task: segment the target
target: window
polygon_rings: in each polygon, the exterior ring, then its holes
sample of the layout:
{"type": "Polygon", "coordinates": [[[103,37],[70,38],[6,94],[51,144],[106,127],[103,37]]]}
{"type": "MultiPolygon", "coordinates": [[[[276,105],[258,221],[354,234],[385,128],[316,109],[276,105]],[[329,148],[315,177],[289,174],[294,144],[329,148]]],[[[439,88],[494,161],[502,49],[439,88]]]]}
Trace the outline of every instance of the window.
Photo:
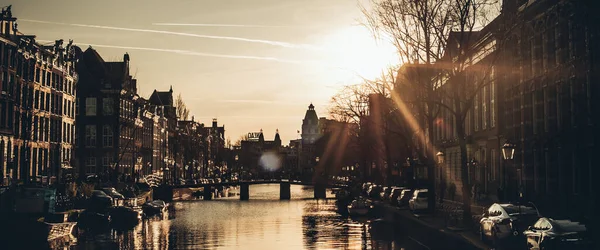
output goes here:
{"type": "Polygon", "coordinates": [[[110,125],[104,125],[103,128],[103,147],[112,147],[113,145],[113,133],[112,129],[110,125]]]}
{"type": "Polygon", "coordinates": [[[96,98],[92,97],[88,97],[87,99],[86,97],[86,104],[85,111],[86,109],[85,115],[88,116],[95,116],[96,114],[96,98]]]}
{"type": "Polygon", "coordinates": [[[86,125],[85,130],[85,145],[89,147],[95,147],[96,145],[96,126],[94,125],[86,125]]]}
{"type": "Polygon", "coordinates": [[[85,160],[85,165],[87,166],[88,172],[89,173],[96,173],[96,158],[92,156],[93,157],[87,157],[85,160]]]}
{"type": "Polygon", "coordinates": [[[79,115],[79,98],[76,98],[75,101],[74,111],[75,115],[79,115]]]}
{"type": "Polygon", "coordinates": [[[482,89],[481,105],[482,109],[482,130],[483,130],[487,129],[488,125],[488,116],[489,112],[487,103],[489,102],[489,97],[488,86],[486,85],[484,85],[482,89]]]}
{"type": "Polygon", "coordinates": [[[474,130],[475,132],[479,131],[480,117],[479,109],[480,101],[480,94],[479,92],[475,95],[475,99],[474,101],[475,105],[473,110],[474,116],[474,130]]]}
{"type": "Polygon", "coordinates": [[[111,97],[107,98],[103,98],[103,115],[113,115],[113,109],[114,105],[113,98],[109,98],[111,97]]]}
{"type": "Polygon", "coordinates": [[[86,166],[95,166],[96,164],[96,158],[94,157],[88,157],[86,160],[86,166]]]}
{"type": "Polygon", "coordinates": [[[39,98],[40,94],[39,90],[35,90],[34,93],[34,108],[36,109],[40,109],[40,105],[39,103],[40,99],[39,98]]]}
{"type": "Polygon", "coordinates": [[[496,82],[493,80],[490,84],[490,127],[493,128],[496,126],[496,118],[497,120],[496,113],[495,97],[496,89],[496,82]]]}
{"type": "Polygon", "coordinates": [[[102,166],[108,167],[109,166],[113,163],[113,158],[111,154],[112,153],[107,153],[103,156],[102,161],[102,166]]]}
{"type": "Polygon", "coordinates": [[[496,162],[497,160],[496,150],[495,149],[491,149],[490,155],[491,161],[491,180],[498,180],[498,178],[499,170],[497,169],[497,165],[498,166],[496,162]]]}

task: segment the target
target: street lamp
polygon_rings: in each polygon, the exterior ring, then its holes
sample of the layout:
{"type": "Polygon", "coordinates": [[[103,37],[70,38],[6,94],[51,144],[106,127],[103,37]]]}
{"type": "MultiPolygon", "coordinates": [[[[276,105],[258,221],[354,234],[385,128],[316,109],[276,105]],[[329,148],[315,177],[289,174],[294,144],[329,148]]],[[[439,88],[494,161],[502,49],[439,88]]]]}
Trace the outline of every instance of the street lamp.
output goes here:
{"type": "MultiPolygon", "coordinates": [[[[503,156],[504,160],[513,160],[516,146],[513,144],[507,141],[502,147],[503,156]]],[[[523,198],[523,194],[521,188],[522,177],[522,173],[520,169],[516,169],[518,173],[518,178],[516,181],[516,185],[518,196],[519,199],[523,198]]],[[[505,179],[506,177],[506,170],[504,170],[505,172],[505,179]]]]}
{"type": "Polygon", "coordinates": [[[185,165],[184,170],[185,168],[185,172],[184,175],[186,176],[184,176],[186,180],[187,180],[189,176],[188,177],[188,173],[189,165],[185,165]]]}
{"type": "MultiPolygon", "coordinates": [[[[516,148],[515,144],[513,144],[507,141],[503,146],[502,144],[502,159],[503,157],[505,161],[513,160],[515,156],[515,148],[516,148]]],[[[505,164],[503,171],[504,169],[504,198],[506,198],[507,190],[507,177],[506,166],[505,164]]],[[[518,189],[520,178],[516,181],[516,186],[518,189]]]]}
{"type": "MultiPolygon", "coordinates": [[[[234,158],[236,166],[235,166],[237,170],[239,176],[240,172],[239,166],[238,164],[239,156],[236,154],[234,158]]],[[[241,178],[241,177],[242,176],[238,177],[241,178]]]]}
{"type": "Polygon", "coordinates": [[[502,147],[503,156],[504,160],[512,160],[514,159],[515,145],[508,142],[506,142],[502,147]]]}
{"type": "Polygon", "coordinates": [[[441,151],[440,151],[436,154],[438,162],[440,171],[439,170],[440,176],[440,182],[443,182],[444,173],[442,167],[443,162],[444,164],[445,158],[445,154],[441,151]]]}
{"type": "Polygon", "coordinates": [[[165,157],[164,160],[164,168],[162,169],[164,173],[163,174],[163,180],[168,184],[169,182],[168,177],[169,177],[168,173],[169,169],[169,161],[168,157],[165,157]]]}
{"type": "Polygon", "coordinates": [[[441,151],[440,151],[436,154],[438,161],[439,164],[443,164],[445,159],[445,154],[441,151]]]}

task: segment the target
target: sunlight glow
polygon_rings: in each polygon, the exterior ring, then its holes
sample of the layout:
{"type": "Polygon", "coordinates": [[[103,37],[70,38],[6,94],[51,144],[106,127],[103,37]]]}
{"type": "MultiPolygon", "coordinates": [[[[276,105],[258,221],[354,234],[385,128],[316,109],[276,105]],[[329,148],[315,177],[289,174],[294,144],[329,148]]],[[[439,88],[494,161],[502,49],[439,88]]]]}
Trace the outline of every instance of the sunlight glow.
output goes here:
{"type": "Polygon", "coordinates": [[[273,171],[275,171],[281,168],[282,163],[280,157],[274,152],[269,151],[262,154],[259,160],[259,165],[263,167],[264,170],[273,171]]]}
{"type": "Polygon", "coordinates": [[[326,48],[330,51],[327,56],[326,60],[331,64],[339,66],[342,70],[338,73],[340,77],[351,75],[357,78],[361,77],[369,79],[374,79],[380,76],[382,72],[391,66],[397,65],[399,62],[395,47],[385,39],[375,39],[371,33],[366,27],[357,25],[341,29],[324,38],[320,45],[326,48]]]}

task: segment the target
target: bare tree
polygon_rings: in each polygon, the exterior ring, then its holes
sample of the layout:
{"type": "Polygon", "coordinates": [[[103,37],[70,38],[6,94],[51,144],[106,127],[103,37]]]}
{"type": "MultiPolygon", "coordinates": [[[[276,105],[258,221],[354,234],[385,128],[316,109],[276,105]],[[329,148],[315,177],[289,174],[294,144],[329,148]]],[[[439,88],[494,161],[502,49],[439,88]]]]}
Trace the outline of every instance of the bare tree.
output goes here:
{"type": "Polygon", "coordinates": [[[329,110],[330,115],[337,121],[354,124],[352,134],[354,135],[351,139],[360,149],[363,171],[366,175],[373,161],[380,170],[376,173],[383,173],[387,171],[386,175],[378,176],[385,181],[391,181],[392,171],[391,165],[400,160],[394,159],[392,150],[397,152],[399,148],[412,148],[408,135],[412,135],[401,116],[397,115],[398,110],[391,102],[391,94],[390,90],[395,80],[395,69],[391,68],[375,80],[364,79],[360,84],[345,86],[332,98],[329,110]]]}
{"type": "Polygon", "coordinates": [[[231,149],[233,145],[232,146],[231,138],[228,136],[226,139],[225,146],[226,148],[231,149]]]}
{"type": "Polygon", "coordinates": [[[241,146],[242,141],[245,141],[249,139],[248,135],[246,134],[244,134],[240,136],[233,145],[234,146],[241,146]]]}
{"type": "Polygon", "coordinates": [[[179,94],[176,99],[176,104],[175,102],[177,116],[179,120],[188,120],[189,116],[189,110],[186,105],[182,98],[181,94],[179,94]]]}
{"type": "Polygon", "coordinates": [[[494,15],[493,10],[498,1],[494,0],[423,0],[419,1],[409,0],[371,0],[371,8],[363,8],[366,24],[377,37],[388,37],[397,49],[401,62],[420,66],[415,70],[410,70],[412,75],[397,88],[392,98],[403,114],[419,132],[415,133],[424,151],[424,161],[428,168],[429,186],[429,209],[435,209],[434,160],[435,149],[433,140],[435,120],[442,108],[452,114],[456,123],[455,129],[457,133],[461,154],[461,173],[463,188],[463,217],[465,223],[471,224],[470,199],[470,184],[468,180],[467,157],[464,122],[467,113],[472,105],[475,94],[487,81],[477,83],[469,82],[463,77],[465,69],[470,66],[467,62],[470,56],[468,48],[477,37],[476,29],[485,26],[494,15]],[[449,82],[441,79],[451,79],[457,83],[450,87],[440,88],[441,85],[449,82]],[[449,43],[454,46],[455,54],[448,53],[449,43]]]}

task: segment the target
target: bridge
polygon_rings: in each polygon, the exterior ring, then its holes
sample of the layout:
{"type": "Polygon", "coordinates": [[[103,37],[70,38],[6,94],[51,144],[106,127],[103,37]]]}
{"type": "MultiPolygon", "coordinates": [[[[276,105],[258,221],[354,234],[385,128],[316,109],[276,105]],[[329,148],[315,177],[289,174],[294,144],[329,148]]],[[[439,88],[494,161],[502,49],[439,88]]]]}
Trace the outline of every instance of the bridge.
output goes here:
{"type": "Polygon", "coordinates": [[[215,183],[205,183],[193,184],[173,185],[158,187],[157,189],[159,196],[171,196],[172,198],[173,189],[188,188],[204,188],[203,196],[204,200],[211,200],[212,196],[213,188],[225,186],[240,186],[240,200],[249,200],[249,185],[266,184],[280,184],[280,200],[287,200],[291,198],[291,184],[297,185],[314,186],[314,199],[326,199],[326,188],[343,188],[348,186],[346,184],[334,183],[322,183],[304,182],[284,179],[280,180],[274,179],[270,180],[248,180],[234,181],[215,183]],[[161,194],[166,191],[167,193],[161,194]]]}

